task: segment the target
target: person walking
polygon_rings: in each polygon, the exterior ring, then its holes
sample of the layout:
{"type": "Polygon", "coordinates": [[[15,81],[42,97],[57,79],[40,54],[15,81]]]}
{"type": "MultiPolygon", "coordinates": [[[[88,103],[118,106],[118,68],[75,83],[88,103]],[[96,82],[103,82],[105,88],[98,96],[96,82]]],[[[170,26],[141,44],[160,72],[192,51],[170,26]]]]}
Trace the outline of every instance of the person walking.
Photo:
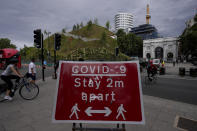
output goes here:
{"type": "Polygon", "coordinates": [[[32,58],[30,63],[29,66],[28,77],[31,77],[32,80],[30,81],[33,83],[35,83],[36,77],[36,71],[35,58],[32,58]]]}
{"type": "Polygon", "coordinates": [[[22,77],[23,77],[19,71],[17,67],[18,60],[11,60],[10,59],[9,64],[6,69],[2,72],[1,77],[2,80],[8,85],[7,88],[6,93],[4,97],[4,99],[12,101],[10,100],[14,99],[11,97],[15,94],[10,94],[12,93],[11,90],[13,88],[13,84],[11,80],[14,79],[16,79],[16,82],[19,82],[21,76],[22,77]],[[11,74],[13,73],[16,75],[11,74]]]}

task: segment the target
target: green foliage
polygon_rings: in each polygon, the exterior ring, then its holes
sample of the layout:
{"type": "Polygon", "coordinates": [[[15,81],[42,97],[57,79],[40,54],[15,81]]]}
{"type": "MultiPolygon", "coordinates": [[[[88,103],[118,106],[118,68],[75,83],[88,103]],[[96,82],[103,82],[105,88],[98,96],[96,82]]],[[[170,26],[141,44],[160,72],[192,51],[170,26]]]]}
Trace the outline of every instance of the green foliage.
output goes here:
{"type": "Polygon", "coordinates": [[[78,24],[77,23],[76,29],[79,30],[80,29],[80,25],[78,24]]]}
{"type": "Polygon", "coordinates": [[[87,25],[87,29],[88,31],[91,30],[92,25],[92,21],[90,21],[92,20],[88,21],[87,25]]]}
{"type": "Polygon", "coordinates": [[[191,54],[195,54],[197,51],[197,23],[195,24],[191,27],[187,29],[185,29],[185,30],[181,36],[180,37],[180,49],[182,54],[186,56],[190,55],[191,54]]]}
{"type": "Polygon", "coordinates": [[[116,33],[117,37],[117,41],[120,51],[125,54],[129,56],[140,56],[141,58],[142,54],[143,48],[143,43],[142,39],[134,34],[131,33],[127,34],[122,30],[118,30],[117,35],[116,33]]]}
{"type": "Polygon", "coordinates": [[[197,13],[194,18],[194,21],[197,22],[197,13]]]}
{"type": "Polygon", "coordinates": [[[73,31],[76,31],[77,29],[76,25],[73,25],[73,31]]]}
{"type": "Polygon", "coordinates": [[[66,33],[66,29],[64,27],[62,30],[62,33],[66,33]]]}
{"type": "Polygon", "coordinates": [[[101,39],[100,37],[100,42],[103,44],[105,44],[107,40],[107,37],[105,31],[102,33],[101,39]]]}
{"type": "Polygon", "coordinates": [[[16,45],[10,43],[11,41],[7,38],[0,38],[0,49],[7,48],[12,48],[16,49],[16,45]]]}
{"type": "MultiPolygon", "coordinates": [[[[72,37],[68,36],[65,36],[63,33],[61,36],[61,45],[60,50],[56,51],[57,56],[57,60],[79,60],[79,58],[83,58],[85,60],[99,60],[104,61],[104,60],[108,61],[115,60],[129,60],[129,57],[125,55],[120,52],[120,56],[115,56],[115,48],[117,47],[117,43],[115,39],[112,39],[110,36],[114,34],[110,32],[105,28],[94,24],[89,23],[91,24],[91,30],[87,30],[88,26],[88,25],[78,30],[72,31],[73,34],[82,34],[87,33],[86,35],[93,38],[97,38],[100,40],[88,41],[86,42],[80,39],[76,39],[72,37]]],[[[32,47],[27,47],[25,46],[21,51],[23,61],[24,60],[29,60],[33,57],[34,57],[38,60],[41,56],[40,52],[41,53],[40,49],[39,49],[32,47]]],[[[53,50],[54,52],[54,35],[51,35],[50,37],[44,40],[44,55],[46,60],[47,58],[47,51],[49,51],[51,55],[51,60],[53,60],[54,55],[53,50]],[[49,44],[48,46],[48,42],[49,40],[49,44]]]]}
{"type": "Polygon", "coordinates": [[[107,49],[103,47],[99,48],[90,48],[86,47],[88,48],[83,48],[77,49],[73,51],[69,54],[67,55],[66,59],[69,60],[78,60],[82,58],[84,60],[89,61],[93,60],[94,61],[125,61],[129,60],[129,57],[121,53],[118,57],[116,55],[115,57],[114,51],[110,50],[107,49]]]}
{"type": "Polygon", "coordinates": [[[105,28],[101,26],[93,24],[89,24],[91,25],[91,28],[91,29],[87,29],[90,28],[90,27],[87,26],[89,25],[87,25],[82,28],[81,29],[70,32],[72,34],[88,38],[95,38],[100,39],[102,35],[102,34],[105,30],[106,35],[109,36],[113,35],[113,33],[109,31],[105,28]]]}
{"type": "Polygon", "coordinates": [[[28,47],[24,45],[24,48],[22,49],[20,49],[21,59],[24,61],[29,61],[32,59],[30,58],[40,59],[41,54],[41,50],[34,47],[28,47]]]}
{"type": "MultiPolygon", "coordinates": [[[[80,39],[74,39],[73,37],[69,37],[62,34],[62,38],[60,50],[56,52],[57,54],[57,59],[68,60],[79,60],[77,59],[82,58],[85,60],[124,60],[128,60],[129,58],[125,55],[120,53],[121,55],[117,57],[115,55],[115,47],[117,47],[117,45],[116,40],[113,39],[106,35],[105,34],[106,39],[104,40],[106,40],[105,44],[102,44],[100,40],[90,41],[86,42],[80,39]]],[[[44,40],[44,45],[46,45],[47,41],[48,40],[44,40]]],[[[48,49],[45,47],[48,51],[49,50],[53,51],[53,47],[52,49],[48,49]]],[[[51,56],[53,57],[54,54],[52,52],[51,56]]],[[[50,36],[50,41],[52,40],[50,36]]]]}
{"type": "Polygon", "coordinates": [[[108,20],[106,23],[106,27],[109,31],[110,26],[110,22],[108,20]]]}
{"type": "Polygon", "coordinates": [[[84,27],[83,26],[83,22],[80,23],[80,28],[84,27]]]}

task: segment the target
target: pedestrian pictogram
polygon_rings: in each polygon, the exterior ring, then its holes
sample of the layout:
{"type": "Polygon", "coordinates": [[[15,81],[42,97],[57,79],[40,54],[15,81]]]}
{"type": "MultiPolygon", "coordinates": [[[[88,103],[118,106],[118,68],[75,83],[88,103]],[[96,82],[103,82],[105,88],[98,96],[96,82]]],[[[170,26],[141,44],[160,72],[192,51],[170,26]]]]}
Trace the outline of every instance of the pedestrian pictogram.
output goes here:
{"type": "Polygon", "coordinates": [[[124,120],[126,120],[124,114],[124,112],[128,112],[123,108],[123,104],[121,104],[118,108],[117,113],[118,111],[118,116],[117,114],[116,119],[118,119],[120,115],[122,116],[124,120]]]}
{"type": "Polygon", "coordinates": [[[54,122],[86,123],[114,123],[137,124],[144,124],[144,117],[143,102],[140,76],[139,67],[139,63],[135,61],[136,62],[75,62],[61,61],[59,68],[59,74],[57,82],[57,91],[54,109],[53,118],[54,122]]]}
{"type": "Polygon", "coordinates": [[[71,112],[73,113],[69,116],[70,120],[71,118],[75,113],[76,119],[79,119],[77,112],[79,111],[80,113],[80,110],[78,108],[78,104],[77,103],[72,107],[71,112]]]}

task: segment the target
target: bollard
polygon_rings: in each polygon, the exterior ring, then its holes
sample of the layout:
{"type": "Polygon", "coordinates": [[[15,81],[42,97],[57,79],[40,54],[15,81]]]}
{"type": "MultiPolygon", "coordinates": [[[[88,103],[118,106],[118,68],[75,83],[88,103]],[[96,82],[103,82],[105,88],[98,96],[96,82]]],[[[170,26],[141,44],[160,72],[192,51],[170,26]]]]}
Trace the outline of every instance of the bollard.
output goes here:
{"type": "Polygon", "coordinates": [[[160,69],[160,75],[164,75],[165,73],[165,69],[166,68],[162,67],[160,69]]]}
{"type": "Polygon", "coordinates": [[[185,67],[179,67],[179,75],[181,76],[185,76],[185,67]]]}
{"type": "Polygon", "coordinates": [[[197,68],[190,68],[190,76],[195,77],[197,76],[197,68]]]}

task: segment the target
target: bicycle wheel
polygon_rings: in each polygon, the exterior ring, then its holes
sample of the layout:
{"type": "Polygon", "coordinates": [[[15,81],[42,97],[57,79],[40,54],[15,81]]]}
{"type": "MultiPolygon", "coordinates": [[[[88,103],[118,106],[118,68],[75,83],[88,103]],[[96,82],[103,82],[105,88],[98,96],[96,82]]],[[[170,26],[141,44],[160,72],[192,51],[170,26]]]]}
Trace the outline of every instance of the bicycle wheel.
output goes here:
{"type": "Polygon", "coordinates": [[[147,88],[151,86],[151,81],[150,81],[148,76],[145,76],[145,87],[147,87],[147,88]]]}
{"type": "Polygon", "coordinates": [[[36,84],[32,83],[29,83],[24,85],[20,88],[19,92],[20,96],[24,99],[27,100],[31,100],[37,97],[39,93],[39,88],[36,84]]]}

